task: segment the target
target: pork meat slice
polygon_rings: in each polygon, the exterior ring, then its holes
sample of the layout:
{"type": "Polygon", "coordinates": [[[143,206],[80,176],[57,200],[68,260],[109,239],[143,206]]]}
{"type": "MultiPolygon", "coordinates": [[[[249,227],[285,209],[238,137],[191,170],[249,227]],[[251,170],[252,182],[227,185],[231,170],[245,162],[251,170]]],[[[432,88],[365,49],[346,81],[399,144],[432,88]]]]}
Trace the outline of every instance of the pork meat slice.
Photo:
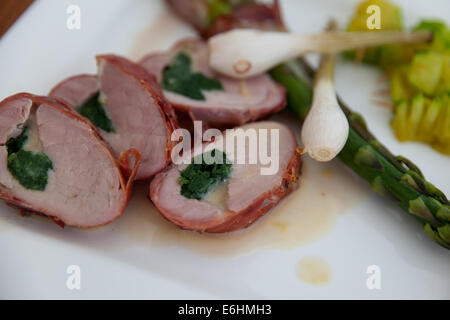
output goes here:
{"type": "MultiPolygon", "coordinates": [[[[301,162],[297,151],[298,145],[293,132],[286,126],[277,122],[269,121],[262,121],[241,126],[242,131],[231,132],[227,130],[223,137],[217,139],[207,147],[223,151],[229,156],[231,150],[227,150],[227,139],[235,139],[235,151],[244,152],[248,160],[250,147],[247,139],[242,150],[238,150],[238,139],[250,134],[252,129],[259,134],[265,128],[270,137],[277,131],[279,135],[279,140],[271,155],[278,156],[279,161],[278,169],[272,174],[263,175],[260,169],[267,166],[267,162],[263,165],[260,158],[254,164],[243,164],[237,162],[237,157],[232,161],[231,175],[227,181],[219,185],[204,198],[200,200],[188,198],[182,195],[179,180],[181,173],[189,164],[183,164],[173,165],[157,175],[150,184],[150,198],[163,217],[185,229],[213,233],[222,233],[248,227],[297,187],[297,182],[301,162]]],[[[271,150],[271,137],[265,142],[259,138],[258,149],[267,144],[267,149],[271,150]]]]}
{"type": "Polygon", "coordinates": [[[99,91],[99,84],[96,75],[85,74],[81,74],[66,79],[55,86],[51,91],[50,96],[63,100],[71,106],[77,107],[82,105],[86,101],[93,96],[99,91]]]}
{"type": "Polygon", "coordinates": [[[285,88],[274,82],[267,74],[244,80],[238,80],[216,74],[208,65],[208,48],[206,42],[198,39],[185,39],[176,44],[168,52],[153,53],[144,57],[140,63],[148,72],[154,74],[161,84],[163,80],[163,72],[181,52],[190,56],[192,73],[199,73],[207,77],[219,80],[224,90],[213,90],[203,91],[204,100],[195,99],[172,91],[163,90],[165,96],[175,109],[189,112],[193,120],[202,120],[212,127],[226,127],[243,124],[263,118],[284,108],[286,104],[285,88]]]}
{"type": "MultiPolygon", "coordinates": [[[[51,217],[59,224],[87,228],[104,225],[114,220],[122,214],[130,197],[131,183],[125,180],[109,145],[103,140],[94,126],[87,120],[75,112],[67,105],[52,98],[40,97],[25,93],[21,93],[5,99],[0,104],[0,197],[8,204],[22,209],[51,217]],[[51,168],[47,170],[46,182],[42,188],[34,188],[27,184],[27,180],[21,180],[17,172],[10,169],[14,154],[20,147],[32,154],[44,154],[51,162],[51,168]],[[11,145],[11,141],[21,136],[26,131],[27,138],[22,147],[11,145]]],[[[39,159],[33,158],[30,163],[22,162],[18,167],[28,171],[29,166],[35,165],[39,159]]],[[[131,180],[136,172],[131,175],[131,180]]]]}
{"type": "Polygon", "coordinates": [[[174,129],[178,127],[175,114],[171,106],[164,97],[160,88],[154,76],[147,73],[144,68],[124,58],[113,55],[97,55],[98,75],[81,75],[72,77],[64,80],[51,90],[50,96],[63,100],[77,110],[90,99],[98,94],[98,98],[111,124],[111,130],[99,127],[98,128],[102,136],[111,146],[117,158],[122,151],[132,148],[136,149],[141,153],[142,161],[135,179],[144,179],[149,178],[166,167],[170,161],[170,152],[172,147],[171,134],[174,129]]]}
{"type": "Polygon", "coordinates": [[[231,5],[230,12],[221,14],[211,21],[210,16],[211,5],[209,0],[165,0],[171,10],[183,20],[195,28],[198,33],[204,38],[208,38],[218,33],[240,28],[247,28],[282,31],[286,30],[283,24],[280,12],[279,4],[279,0],[265,1],[237,1],[235,6],[231,1],[226,5],[231,5]]]}

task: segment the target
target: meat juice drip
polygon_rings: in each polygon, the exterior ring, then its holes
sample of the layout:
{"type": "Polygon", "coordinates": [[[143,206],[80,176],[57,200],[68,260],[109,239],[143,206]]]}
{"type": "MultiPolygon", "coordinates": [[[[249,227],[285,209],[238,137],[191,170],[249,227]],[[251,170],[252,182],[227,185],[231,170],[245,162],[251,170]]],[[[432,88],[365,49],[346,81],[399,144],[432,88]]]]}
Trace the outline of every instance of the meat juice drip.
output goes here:
{"type": "Polygon", "coordinates": [[[306,283],[310,285],[316,285],[314,286],[324,285],[330,282],[332,278],[332,273],[331,269],[329,265],[326,261],[321,258],[317,257],[305,257],[300,260],[296,266],[296,270],[297,278],[301,281],[306,283]]]}
{"type": "Polygon", "coordinates": [[[137,182],[133,189],[133,198],[128,207],[126,213],[114,223],[114,228],[118,234],[124,234],[127,238],[141,246],[161,248],[176,247],[217,258],[243,255],[256,251],[270,249],[289,250],[316,241],[331,231],[338,218],[362,203],[368,191],[359,184],[357,179],[338,162],[334,161],[330,163],[318,163],[303,156],[303,173],[300,178],[300,187],[249,228],[225,234],[204,234],[183,230],[163,218],[148,199],[148,182],[137,182]]]}

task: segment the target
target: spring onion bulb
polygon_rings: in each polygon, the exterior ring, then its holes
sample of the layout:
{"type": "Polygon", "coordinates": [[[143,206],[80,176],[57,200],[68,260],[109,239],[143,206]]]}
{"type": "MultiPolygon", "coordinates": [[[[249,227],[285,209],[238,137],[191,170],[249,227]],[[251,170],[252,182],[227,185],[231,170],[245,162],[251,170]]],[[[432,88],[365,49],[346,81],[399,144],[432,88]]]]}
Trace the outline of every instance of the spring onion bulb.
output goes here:
{"type": "Polygon", "coordinates": [[[236,78],[246,78],[260,74],[289,59],[311,52],[326,54],[337,53],[342,51],[394,43],[420,43],[432,40],[432,33],[423,31],[419,32],[386,31],[372,32],[327,32],[315,34],[297,34],[281,32],[271,32],[249,29],[238,29],[216,35],[209,40],[209,48],[210,52],[209,61],[212,68],[225,75],[236,78]]]}
{"type": "Polygon", "coordinates": [[[336,59],[336,54],[326,55],[322,58],[321,64],[315,78],[313,101],[312,106],[303,124],[301,135],[302,142],[306,151],[313,159],[323,162],[332,160],[342,149],[347,141],[349,130],[349,125],[346,117],[338,103],[334,86],[334,67],[336,59]]]}

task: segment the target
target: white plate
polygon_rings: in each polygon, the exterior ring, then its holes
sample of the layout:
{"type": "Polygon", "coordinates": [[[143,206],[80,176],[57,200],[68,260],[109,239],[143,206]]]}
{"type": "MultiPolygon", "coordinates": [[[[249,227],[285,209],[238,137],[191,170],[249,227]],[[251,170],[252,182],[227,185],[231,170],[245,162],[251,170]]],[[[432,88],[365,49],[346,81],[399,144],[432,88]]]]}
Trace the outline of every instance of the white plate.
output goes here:
{"type": "MultiPolygon", "coordinates": [[[[43,218],[20,216],[17,211],[0,204],[0,298],[286,298],[290,299],[311,298],[450,298],[450,253],[428,239],[417,222],[391,203],[371,192],[366,183],[337,162],[322,166],[306,161],[301,189],[249,230],[225,236],[203,236],[179,230],[161,218],[146,197],[148,183],[139,183],[130,206],[121,218],[104,228],[87,231],[70,228],[63,229],[43,218]],[[306,257],[317,257],[328,266],[331,278],[325,273],[317,278],[324,281],[323,285],[313,285],[299,279],[296,272],[297,262],[306,257]],[[367,267],[376,264],[381,270],[381,290],[369,290],[366,285],[367,267]],[[66,285],[69,265],[78,265],[81,270],[81,290],[69,290],[66,285]]],[[[0,98],[23,90],[44,95],[53,85],[66,76],[83,72],[95,73],[96,68],[93,56],[99,53],[113,52],[135,59],[153,49],[165,49],[178,38],[195,34],[170,14],[160,1],[138,0],[91,1],[83,0],[59,1],[37,0],[0,41],[0,98]],[[73,3],[81,8],[81,30],[66,29],[67,7],[73,3]]],[[[357,67],[342,61],[337,70],[337,89],[348,104],[365,115],[372,130],[389,148],[414,160],[428,179],[450,195],[450,160],[426,146],[413,143],[400,143],[395,140],[389,127],[390,112],[371,102],[374,90],[380,88],[378,70],[363,66],[357,67]]],[[[295,31],[313,32],[323,29],[329,17],[334,16],[343,24],[354,10],[356,1],[286,1],[282,4],[288,25],[295,31]]],[[[407,25],[412,25],[421,17],[437,17],[448,19],[450,11],[447,1],[405,1],[397,1],[403,8],[407,25]]]]}

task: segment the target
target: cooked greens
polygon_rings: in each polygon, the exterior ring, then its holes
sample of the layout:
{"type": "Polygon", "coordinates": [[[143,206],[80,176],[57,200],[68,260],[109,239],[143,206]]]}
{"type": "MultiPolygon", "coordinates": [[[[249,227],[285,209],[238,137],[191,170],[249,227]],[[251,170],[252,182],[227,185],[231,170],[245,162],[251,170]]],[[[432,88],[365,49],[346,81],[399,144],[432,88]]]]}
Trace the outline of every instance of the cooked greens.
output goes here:
{"type": "MultiPolygon", "coordinates": [[[[383,46],[365,51],[363,61],[377,66],[390,75],[391,89],[391,95],[394,106],[394,115],[391,125],[398,140],[403,141],[419,141],[429,144],[440,152],[450,155],[450,30],[445,23],[440,21],[423,20],[413,30],[418,31],[432,31],[434,36],[432,43],[416,45],[395,45],[383,46]]],[[[370,4],[381,4],[381,13],[385,24],[382,29],[389,30],[397,30],[402,29],[401,10],[386,0],[372,0],[363,2],[358,9],[348,28],[349,31],[360,31],[366,29],[362,22],[368,15],[360,8],[365,8],[370,4]]]]}
{"type": "Polygon", "coordinates": [[[208,25],[209,25],[215,21],[219,16],[228,14],[231,12],[232,8],[230,1],[224,0],[210,0],[208,4],[209,13],[208,16],[208,25]]]}
{"type": "Polygon", "coordinates": [[[26,126],[21,133],[20,135],[15,138],[10,138],[6,143],[6,144],[8,155],[13,153],[17,153],[20,149],[22,149],[24,145],[27,141],[28,139],[28,135],[27,137],[26,133],[28,129],[26,126]]]}
{"type": "Polygon", "coordinates": [[[177,93],[195,100],[205,100],[205,97],[202,91],[223,90],[223,86],[219,80],[213,78],[209,78],[200,73],[192,73],[191,68],[191,59],[189,55],[181,51],[173,60],[170,65],[165,68],[163,72],[163,77],[162,84],[163,89],[169,91],[177,93]]]}
{"type": "Polygon", "coordinates": [[[231,164],[228,160],[225,153],[216,149],[204,153],[193,158],[191,163],[182,171],[178,181],[181,187],[181,194],[187,198],[200,200],[204,198],[212,186],[219,182],[223,182],[230,177],[231,169],[231,164]],[[220,159],[211,163],[207,163],[204,159],[214,159],[220,159]]]}
{"type": "Polygon", "coordinates": [[[48,170],[53,168],[52,162],[45,153],[41,152],[28,151],[23,149],[28,137],[26,134],[27,130],[26,127],[18,137],[8,139],[6,145],[8,152],[7,163],[7,167],[11,174],[19,181],[21,185],[28,189],[41,191],[45,190],[48,180],[48,170]]]}
{"type": "Polygon", "coordinates": [[[392,69],[391,88],[392,99],[395,105],[394,112],[394,118],[391,123],[397,138],[401,141],[418,141],[427,143],[440,152],[450,155],[450,31],[444,23],[436,21],[423,21],[415,29],[420,30],[428,29],[434,32],[434,40],[431,44],[417,48],[412,58],[401,66],[392,69]]]}
{"type": "Polygon", "coordinates": [[[99,92],[86,101],[81,106],[76,109],[82,115],[87,118],[97,127],[107,132],[112,133],[116,132],[112,122],[107,115],[103,106],[99,99],[99,92]]]}

